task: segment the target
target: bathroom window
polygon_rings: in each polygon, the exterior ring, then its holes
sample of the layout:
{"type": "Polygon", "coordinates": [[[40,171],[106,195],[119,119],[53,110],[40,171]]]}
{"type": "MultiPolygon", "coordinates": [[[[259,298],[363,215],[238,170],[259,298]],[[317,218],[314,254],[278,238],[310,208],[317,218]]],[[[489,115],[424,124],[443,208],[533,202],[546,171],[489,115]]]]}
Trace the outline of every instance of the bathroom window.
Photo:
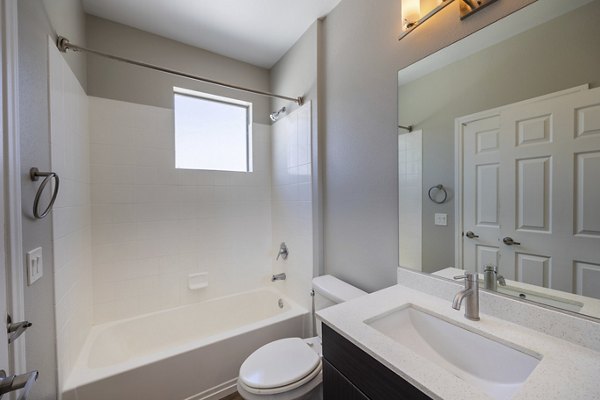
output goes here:
{"type": "Polygon", "coordinates": [[[251,118],[252,112],[250,103],[232,99],[210,95],[185,89],[174,88],[175,136],[175,150],[176,168],[183,169],[218,170],[223,171],[248,172],[252,171],[251,148],[251,118]]]}

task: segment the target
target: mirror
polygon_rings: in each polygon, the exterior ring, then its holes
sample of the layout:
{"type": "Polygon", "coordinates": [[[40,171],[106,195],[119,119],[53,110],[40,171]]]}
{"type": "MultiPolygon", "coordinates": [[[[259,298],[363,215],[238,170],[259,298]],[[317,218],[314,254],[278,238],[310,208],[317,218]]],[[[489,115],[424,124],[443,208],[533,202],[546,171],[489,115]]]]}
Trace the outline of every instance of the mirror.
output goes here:
{"type": "Polygon", "coordinates": [[[398,75],[398,126],[412,126],[412,133],[399,127],[399,266],[450,278],[464,269],[479,272],[483,287],[517,298],[600,318],[600,68],[600,1],[580,0],[571,1],[548,0],[536,2],[472,35],[400,71],[398,75]]]}

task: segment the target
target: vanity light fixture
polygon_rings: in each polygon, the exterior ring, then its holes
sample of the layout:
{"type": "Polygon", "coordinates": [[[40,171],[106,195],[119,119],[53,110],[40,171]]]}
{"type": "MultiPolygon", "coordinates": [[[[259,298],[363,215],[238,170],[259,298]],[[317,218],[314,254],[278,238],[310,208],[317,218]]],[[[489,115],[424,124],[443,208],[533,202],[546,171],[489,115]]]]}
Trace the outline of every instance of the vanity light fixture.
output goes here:
{"type": "Polygon", "coordinates": [[[401,39],[445,7],[455,0],[401,0],[402,14],[402,29],[403,31],[399,37],[399,41],[401,39]]]}
{"type": "Polygon", "coordinates": [[[462,20],[470,16],[476,12],[495,2],[496,0],[459,0],[459,4],[461,19],[462,20]]]}
{"type": "MultiPolygon", "coordinates": [[[[399,41],[438,12],[455,0],[401,0],[402,16],[402,32],[399,37],[399,41]]],[[[459,0],[460,19],[462,20],[470,16],[476,12],[497,1],[498,0],[459,0]]]]}
{"type": "Polygon", "coordinates": [[[421,9],[420,0],[402,0],[402,19],[403,23],[402,27],[405,31],[410,29],[414,27],[418,22],[420,18],[421,9]]]}

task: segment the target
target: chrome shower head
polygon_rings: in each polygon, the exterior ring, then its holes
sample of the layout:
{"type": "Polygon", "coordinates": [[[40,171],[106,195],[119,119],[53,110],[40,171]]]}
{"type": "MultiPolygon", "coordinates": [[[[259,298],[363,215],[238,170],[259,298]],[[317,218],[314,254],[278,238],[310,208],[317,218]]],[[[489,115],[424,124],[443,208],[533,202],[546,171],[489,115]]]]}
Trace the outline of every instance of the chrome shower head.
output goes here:
{"type": "Polygon", "coordinates": [[[275,122],[279,119],[282,114],[285,114],[286,110],[286,107],[282,107],[281,109],[277,111],[270,114],[270,119],[274,122],[275,122]]]}

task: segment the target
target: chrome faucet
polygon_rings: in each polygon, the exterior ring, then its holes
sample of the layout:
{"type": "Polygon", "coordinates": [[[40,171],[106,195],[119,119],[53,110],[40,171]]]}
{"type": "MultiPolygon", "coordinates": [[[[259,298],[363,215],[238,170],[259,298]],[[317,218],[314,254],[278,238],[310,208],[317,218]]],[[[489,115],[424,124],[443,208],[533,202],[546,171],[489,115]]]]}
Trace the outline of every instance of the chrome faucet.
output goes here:
{"type": "Polygon", "coordinates": [[[281,273],[279,274],[273,275],[271,281],[273,282],[281,280],[286,280],[286,275],[285,273],[281,273]]]}
{"type": "Polygon", "coordinates": [[[498,271],[496,266],[490,264],[485,266],[483,271],[484,279],[484,288],[490,290],[497,291],[497,285],[506,286],[506,282],[503,276],[498,274],[498,271]]]}
{"type": "Polygon", "coordinates": [[[480,320],[479,315],[479,288],[478,275],[477,273],[465,272],[465,275],[461,276],[454,276],[455,280],[465,279],[465,288],[455,295],[453,300],[452,307],[457,310],[460,310],[462,302],[466,298],[465,312],[464,314],[465,318],[475,321],[480,320]]]}

